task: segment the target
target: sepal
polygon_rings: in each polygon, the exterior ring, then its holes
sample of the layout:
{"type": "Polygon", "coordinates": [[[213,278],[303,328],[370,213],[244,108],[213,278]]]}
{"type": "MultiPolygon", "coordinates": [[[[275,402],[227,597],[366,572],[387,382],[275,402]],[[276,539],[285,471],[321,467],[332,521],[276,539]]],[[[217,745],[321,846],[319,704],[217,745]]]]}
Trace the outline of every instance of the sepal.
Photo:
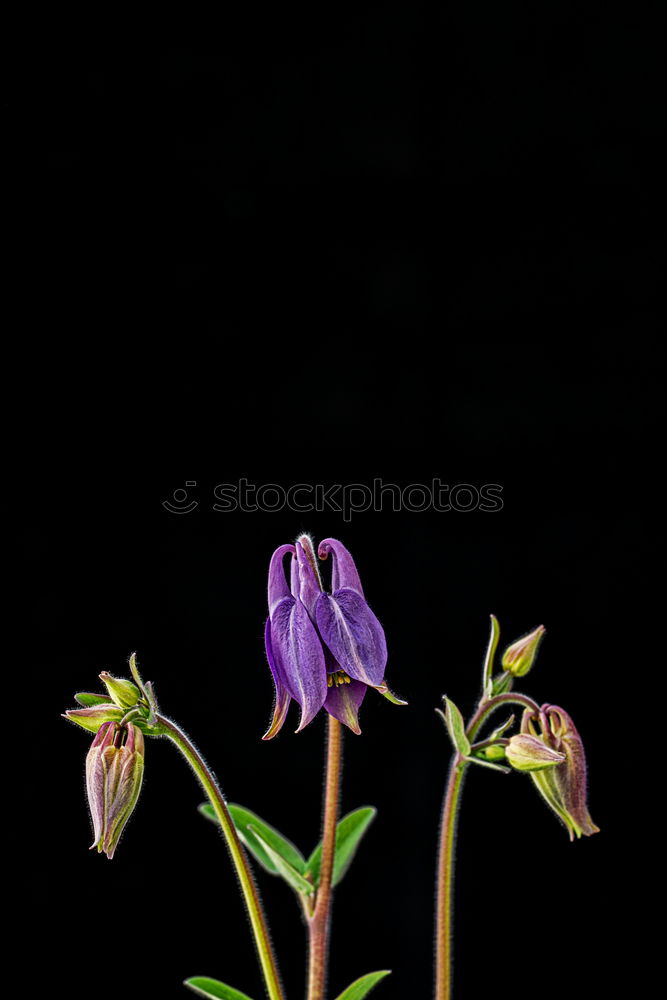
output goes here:
{"type": "Polygon", "coordinates": [[[522,733],[511,737],[505,750],[505,754],[508,761],[515,770],[527,772],[539,771],[562,764],[566,759],[565,755],[548,746],[540,739],[529,734],[522,733]]]}
{"type": "Polygon", "coordinates": [[[386,681],[384,681],[374,689],[377,691],[391,703],[397,705],[408,705],[407,701],[401,699],[390,690],[386,681]]]}
{"type": "Polygon", "coordinates": [[[97,733],[103,724],[110,722],[120,722],[125,711],[113,703],[105,702],[92,707],[65,711],[63,716],[79,725],[88,732],[97,733]]]}

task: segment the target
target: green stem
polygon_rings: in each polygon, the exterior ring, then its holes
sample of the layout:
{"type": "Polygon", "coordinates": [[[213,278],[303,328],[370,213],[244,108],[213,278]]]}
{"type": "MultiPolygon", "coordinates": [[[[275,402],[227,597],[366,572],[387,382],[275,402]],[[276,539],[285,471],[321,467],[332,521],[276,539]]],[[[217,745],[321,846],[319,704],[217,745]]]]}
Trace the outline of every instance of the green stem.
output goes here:
{"type": "Polygon", "coordinates": [[[323,814],[323,827],[320,878],[314,909],[308,925],[309,937],[309,951],[308,1000],[323,1000],[325,993],[329,945],[330,917],[332,897],[332,879],[335,850],[336,828],[339,806],[342,747],[342,726],[334,717],[328,716],[327,758],[323,814]]]}
{"type": "MultiPolygon", "coordinates": [[[[454,867],[454,852],[459,804],[464,775],[468,765],[457,752],[451,762],[447,782],[441,820],[437,878],[435,1000],[452,1000],[453,905],[454,867]]],[[[496,709],[508,704],[517,704],[535,710],[539,707],[529,697],[516,693],[510,692],[487,699],[483,697],[466,730],[466,734],[471,743],[482,726],[496,709]]]]}
{"type": "Polygon", "coordinates": [[[251,924],[268,994],[270,1000],[284,1000],[274,954],[261,902],[244,852],[222,793],[213,774],[187,735],[171,720],[158,715],[157,725],[162,733],[172,740],[190,765],[212,805],[221,828],[240,883],[251,924]]]}

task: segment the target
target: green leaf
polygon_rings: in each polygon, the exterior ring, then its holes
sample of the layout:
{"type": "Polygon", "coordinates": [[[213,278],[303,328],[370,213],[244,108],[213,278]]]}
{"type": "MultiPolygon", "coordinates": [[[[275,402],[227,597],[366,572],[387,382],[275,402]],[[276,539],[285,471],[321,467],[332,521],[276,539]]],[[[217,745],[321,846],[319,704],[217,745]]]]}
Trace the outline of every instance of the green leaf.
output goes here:
{"type": "Polygon", "coordinates": [[[311,895],[314,891],[314,885],[288,862],[265,840],[257,829],[251,824],[247,829],[259,842],[264,851],[274,865],[279,875],[294,889],[299,893],[307,895],[311,895]]]}
{"type": "Polygon", "coordinates": [[[508,672],[504,672],[498,675],[491,681],[491,695],[494,696],[498,694],[505,693],[511,690],[514,678],[512,674],[508,672]]]}
{"type": "MultiPolygon", "coordinates": [[[[281,874],[265,847],[265,843],[288,864],[300,874],[304,874],[306,866],[305,858],[294,845],[276,830],[251,811],[239,805],[227,804],[241,841],[265,870],[274,875],[281,874]],[[260,833],[263,843],[257,838],[256,833],[260,833]]],[[[212,806],[207,803],[199,806],[199,811],[208,819],[216,823],[218,822],[212,806]]]]}
{"type": "Polygon", "coordinates": [[[507,774],[511,772],[511,768],[500,765],[476,756],[465,756],[464,760],[469,763],[473,763],[487,768],[507,774]]]}
{"type": "MultiPolygon", "coordinates": [[[[337,823],[335,851],[332,880],[332,886],[337,885],[345,875],[353,859],[362,837],[377,813],[376,809],[372,807],[362,807],[348,814],[337,823]]],[[[313,852],[308,860],[305,871],[311,877],[315,887],[319,886],[322,846],[321,841],[313,852]]]]}
{"type": "Polygon", "coordinates": [[[76,702],[83,707],[94,707],[101,704],[109,704],[110,700],[108,694],[104,695],[100,695],[84,692],[78,692],[74,697],[76,702]]]}
{"type": "Polygon", "coordinates": [[[379,981],[391,973],[391,970],[384,970],[364,975],[350,985],[338,996],[337,1000],[362,1000],[379,981]]]}
{"type": "Polygon", "coordinates": [[[515,720],[515,716],[511,715],[502,725],[495,729],[485,741],[485,742],[489,742],[497,740],[504,736],[505,732],[511,727],[515,720]]]}
{"type": "Polygon", "coordinates": [[[483,678],[482,689],[487,697],[491,696],[493,688],[492,674],[493,670],[495,656],[500,636],[500,627],[497,618],[491,614],[490,619],[491,626],[489,640],[487,647],[483,669],[483,678]]]}
{"type": "Polygon", "coordinates": [[[184,984],[195,993],[206,998],[214,998],[214,1000],[252,1000],[247,995],[217,980],[206,977],[192,977],[184,981],[184,984]]]}
{"type": "Polygon", "coordinates": [[[217,817],[213,808],[211,804],[207,803],[203,803],[198,806],[198,810],[204,817],[208,819],[212,822],[216,824],[218,823],[217,817]]]}
{"type": "Polygon", "coordinates": [[[463,757],[467,757],[470,753],[471,746],[465,732],[465,724],[460,711],[455,704],[444,695],[443,700],[445,704],[445,713],[439,712],[444,720],[451,740],[455,748],[463,757]]]}

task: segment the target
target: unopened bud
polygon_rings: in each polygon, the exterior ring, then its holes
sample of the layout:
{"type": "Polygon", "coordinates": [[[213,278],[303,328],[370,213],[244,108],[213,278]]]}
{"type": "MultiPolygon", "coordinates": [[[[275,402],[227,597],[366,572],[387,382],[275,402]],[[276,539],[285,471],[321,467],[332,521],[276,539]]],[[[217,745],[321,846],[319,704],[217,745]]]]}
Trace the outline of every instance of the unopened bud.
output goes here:
{"type": "Polygon", "coordinates": [[[507,760],[516,771],[537,771],[562,764],[566,759],[564,754],[554,750],[537,737],[526,734],[518,734],[511,737],[505,751],[505,755],[507,760]]]}
{"type": "Polygon", "coordinates": [[[575,837],[589,836],[600,831],[590,817],[587,806],[587,780],[585,754],[582,740],[569,715],[560,707],[546,704],[538,711],[526,710],[522,718],[521,731],[540,740],[551,749],[565,756],[565,760],[561,765],[534,772],[530,776],[545,801],[566,826],[571,840],[575,837]]]}
{"type": "Polygon", "coordinates": [[[87,791],[94,831],[94,840],[91,849],[96,847],[99,853],[104,852],[108,858],[112,858],[123,830],[133,810],[139,795],[143,777],[144,755],[144,739],[139,729],[131,724],[121,727],[114,722],[108,722],[101,727],[94,739],[86,760],[86,777],[87,791]]]}
{"type": "Polygon", "coordinates": [[[497,762],[505,760],[505,746],[501,744],[493,744],[474,751],[474,756],[490,762],[497,762]]]}
{"type": "Polygon", "coordinates": [[[546,630],[543,625],[539,625],[536,629],[520,638],[506,649],[502,657],[502,669],[516,677],[527,675],[534,663],[540,642],[546,630]]]}
{"type": "Polygon", "coordinates": [[[104,670],[99,676],[105,685],[110,696],[113,702],[121,708],[128,709],[134,707],[141,697],[141,693],[136,685],[128,679],[114,677],[104,670]]]}

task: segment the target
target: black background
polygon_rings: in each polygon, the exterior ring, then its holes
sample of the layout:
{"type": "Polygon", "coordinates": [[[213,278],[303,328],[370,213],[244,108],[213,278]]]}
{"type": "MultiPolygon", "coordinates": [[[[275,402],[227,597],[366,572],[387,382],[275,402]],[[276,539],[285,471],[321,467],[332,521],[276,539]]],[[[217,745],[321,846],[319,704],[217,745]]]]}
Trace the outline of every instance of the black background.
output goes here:
{"type": "MultiPolygon", "coordinates": [[[[524,779],[475,770],[465,788],[458,849],[455,971],[460,997],[602,993],[631,972],[639,956],[633,810],[642,811],[626,691],[639,675],[643,558],[652,556],[649,438],[658,401],[654,171],[656,51],[651,24],[549,4],[536,11],[472,4],[464,9],[418,4],[268,14],[249,5],[216,21],[42,24],[26,49],[7,108],[30,166],[17,189],[30,286],[20,308],[24,353],[9,377],[12,495],[20,501],[10,521],[23,555],[17,594],[28,617],[20,658],[39,692],[18,848],[27,848],[25,922],[31,956],[17,964],[72,997],[183,996],[182,978],[206,973],[262,997],[247,922],[223,846],[195,809],[202,795],[168,743],[149,741],[142,798],[112,864],[92,851],[82,785],[88,737],[59,718],[77,690],[94,690],[100,669],[121,675],[134,649],[164,709],[189,731],[218,774],[226,796],[255,810],[309,852],[319,836],[323,718],[295,737],[296,713],[273,743],[259,740],[271,713],[272,687],[263,652],[266,571],[272,550],[303,531],[340,538],[355,555],[369,602],[387,630],[389,684],[411,704],[399,709],[370,694],[361,710],[362,736],[345,740],[343,811],[373,803],[380,812],[334,902],[331,996],[364,972],[390,966],[394,975],[378,989],[387,999],[430,995],[436,830],[450,748],[434,709],[446,691],[468,715],[475,704],[490,612],[498,615],[507,642],[543,621],[549,631],[526,692],[564,706],[574,717],[588,749],[591,812],[602,833],[573,845],[524,779]],[[256,484],[444,483],[501,484],[502,511],[312,513],[213,511],[213,489],[243,477],[256,484]],[[177,516],[161,506],[188,480],[197,509],[177,516]]],[[[289,997],[302,994],[305,934],[288,888],[258,874],[289,997]]]]}

